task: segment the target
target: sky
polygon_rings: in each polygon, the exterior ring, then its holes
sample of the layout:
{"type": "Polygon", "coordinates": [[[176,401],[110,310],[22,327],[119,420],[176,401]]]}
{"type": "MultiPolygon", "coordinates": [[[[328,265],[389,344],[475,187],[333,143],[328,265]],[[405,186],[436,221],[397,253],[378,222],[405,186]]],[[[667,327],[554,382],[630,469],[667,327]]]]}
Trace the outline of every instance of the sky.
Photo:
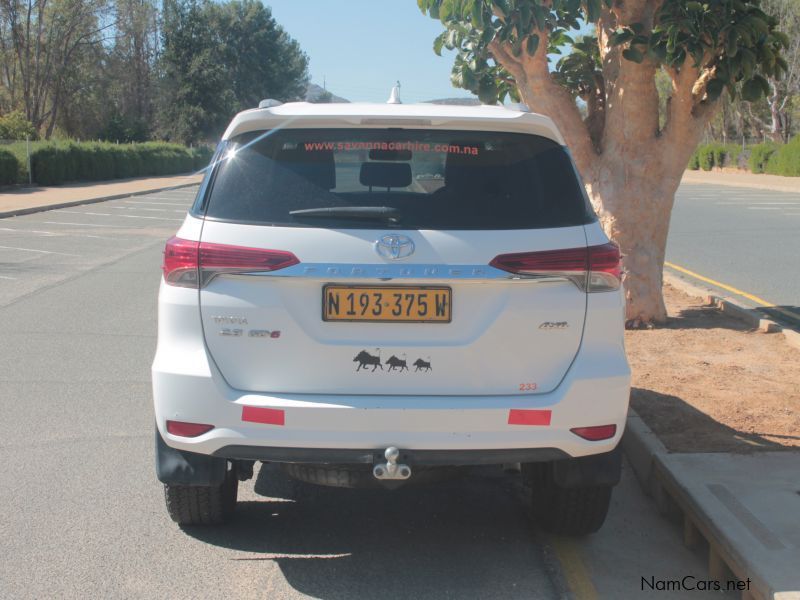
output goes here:
{"type": "Polygon", "coordinates": [[[416,102],[449,97],[471,97],[470,92],[452,87],[449,78],[454,55],[444,50],[441,58],[432,51],[433,40],[443,29],[441,23],[421,13],[415,0],[261,0],[270,7],[276,20],[299,44],[310,60],[309,69],[312,82],[322,86],[325,80],[328,91],[352,101],[385,102],[397,80],[401,81],[401,99],[405,102],[416,102]]]}

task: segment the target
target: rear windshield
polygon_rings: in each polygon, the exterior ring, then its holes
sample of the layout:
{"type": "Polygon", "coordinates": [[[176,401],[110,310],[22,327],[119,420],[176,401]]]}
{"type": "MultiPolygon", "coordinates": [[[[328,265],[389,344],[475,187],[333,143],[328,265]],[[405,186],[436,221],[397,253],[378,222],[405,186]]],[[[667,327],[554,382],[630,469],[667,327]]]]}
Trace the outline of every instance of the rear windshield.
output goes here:
{"type": "Polygon", "coordinates": [[[581,225],[594,220],[568,153],[557,142],[538,136],[512,133],[397,129],[281,129],[244,134],[227,142],[206,195],[197,211],[215,220],[283,226],[361,228],[392,227],[407,229],[533,229],[581,225]]]}

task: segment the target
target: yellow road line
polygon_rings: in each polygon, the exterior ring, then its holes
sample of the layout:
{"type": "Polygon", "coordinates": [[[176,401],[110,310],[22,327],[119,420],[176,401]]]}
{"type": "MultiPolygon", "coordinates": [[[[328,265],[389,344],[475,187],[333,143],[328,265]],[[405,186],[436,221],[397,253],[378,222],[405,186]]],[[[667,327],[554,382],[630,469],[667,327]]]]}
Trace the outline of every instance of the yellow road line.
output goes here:
{"type": "Polygon", "coordinates": [[[581,558],[578,545],[575,540],[563,537],[551,536],[549,540],[558,559],[566,582],[576,600],[595,600],[599,597],[597,591],[581,558]]]}
{"type": "Polygon", "coordinates": [[[725,290],[746,298],[764,307],[769,308],[786,316],[795,319],[800,318],[800,314],[793,311],[776,306],[775,304],[764,299],[736,288],[704,276],[670,262],[665,261],[664,265],[695,278],[708,283],[725,290]]]}

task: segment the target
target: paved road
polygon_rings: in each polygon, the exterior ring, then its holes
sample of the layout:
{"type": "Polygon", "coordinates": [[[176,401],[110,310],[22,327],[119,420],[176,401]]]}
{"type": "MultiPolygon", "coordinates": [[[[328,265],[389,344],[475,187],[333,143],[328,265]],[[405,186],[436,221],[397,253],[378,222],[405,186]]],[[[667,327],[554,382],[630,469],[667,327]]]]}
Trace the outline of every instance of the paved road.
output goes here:
{"type": "MultiPolygon", "coordinates": [[[[667,261],[706,277],[759,297],[797,314],[797,323],[800,323],[800,225],[800,193],[792,193],[705,184],[683,184],[678,191],[671,221],[667,250],[667,261]]],[[[752,300],[729,291],[710,285],[725,295],[732,296],[745,305],[755,306],[752,300]]]]}
{"type": "Polygon", "coordinates": [[[153,466],[153,429],[149,369],[155,346],[155,303],[163,241],[177,229],[193,192],[187,189],[0,220],[0,498],[0,598],[84,598],[95,597],[188,598],[559,598],[568,584],[583,598],[643,598],[641,578],[673,579],[689,575],[704,578],[705,560],[682,547],[679,530],[656,513],[652,502],[644,497],[626,465],[622,485],[616,490],[609,520],[601,533],[581,541],[547,537],[528,526],[513,477],[487,471],[440,486],[371,493],[314,487],[291,482],[273,467],[261,467],[256,479],[241,485],[239,515],[228,528],[179,528],[168,519],[153,466]]]}

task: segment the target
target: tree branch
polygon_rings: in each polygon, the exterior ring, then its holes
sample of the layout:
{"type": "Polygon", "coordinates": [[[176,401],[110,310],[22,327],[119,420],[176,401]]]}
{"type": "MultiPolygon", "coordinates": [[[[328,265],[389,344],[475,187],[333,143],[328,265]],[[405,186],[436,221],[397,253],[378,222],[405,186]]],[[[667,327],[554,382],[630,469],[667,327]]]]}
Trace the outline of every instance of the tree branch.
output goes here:
{"type": "Polygon", "coordinates": [[[538,49],[533,57],[524,52],[518,60],[509,49],[495,40],[489,44],[489,50],[496,61],[514,76],[523,101],[534,111],[549,117],[555,122],[571,150],[577,166],[585,180],[589,180],[593,159],[596,154],[587,128],[572,96],[565,88],[553,80],[548,68],[547,60],[548,32],[536,31],[540,38],[538,49]]]}

